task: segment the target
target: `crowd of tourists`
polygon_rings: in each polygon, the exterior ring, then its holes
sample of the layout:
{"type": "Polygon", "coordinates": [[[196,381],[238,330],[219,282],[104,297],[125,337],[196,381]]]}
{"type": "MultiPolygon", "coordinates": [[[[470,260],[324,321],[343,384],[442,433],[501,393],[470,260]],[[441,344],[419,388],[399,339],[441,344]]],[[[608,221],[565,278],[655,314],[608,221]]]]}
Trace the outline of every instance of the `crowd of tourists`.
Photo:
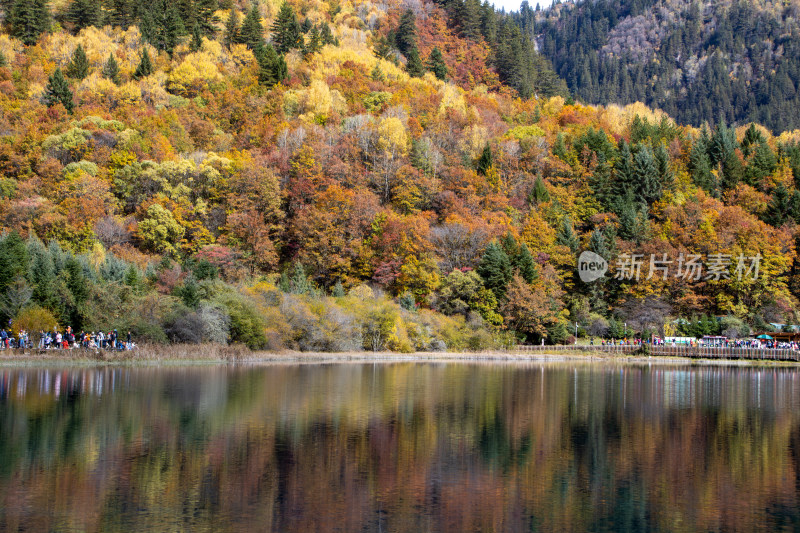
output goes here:
{"type": "Polygon", "coordinates": [[[130,350],[136,348],[129,330],[123,339],[116,330],[105,332],[101,331],[95,332],[89,332],[81,331],[78,335],[68,326],[63,332],[54,327],[50,333],[41,329],[37,336],[38,344],[33,341],[28,331],[21,330],[15,335],[4,328],[0,329],[0,349],[19,348],[35,348],[47,350],[71,349],[78,348],[114,350],[130,350]]]}

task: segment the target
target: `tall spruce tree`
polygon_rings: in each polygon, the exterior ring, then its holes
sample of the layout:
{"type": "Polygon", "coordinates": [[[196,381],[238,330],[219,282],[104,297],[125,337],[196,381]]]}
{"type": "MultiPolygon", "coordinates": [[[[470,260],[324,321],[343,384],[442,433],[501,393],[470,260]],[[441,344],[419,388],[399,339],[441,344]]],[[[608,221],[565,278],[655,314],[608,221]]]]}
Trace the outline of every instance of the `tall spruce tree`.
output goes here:
{"type": "Polygon", "coordinates": [[[140,61],[133,75],[134,79],[141,79],[151,75],[154,71],[152,62],[149,55],[147,48],[144,48],[141,56],[140,61]]]}
{"type": "Polygon", "coordinates": [[[57,68],[54,73],[50,76],[43,98],[43,103],[49,107],[61,103],[71,115],[74,108],[73,98],[73,94],[60,68],[57,68]]]}
{"type": "Polygon", "coordinates": [[[192,29],[192,37],[190,43],[190,51],[195,52],[201,50],[202,46],[202,36],[200,26],[196,21],[192,29]]]}
{"type": "Polygon", "coordinates": [[[558,230],[556,237],[556,244],[568,247],[573,254],[577,253],[580,244],[577,236],[574,231],[572,221],[568,216],[564,216],[558,230]]]}
{"type": "Polygon", "coordinates": [[[51,18],[47,0],[14,0],[10,7],[7,18],[7,22],[11,29],[11,35],[22,41],[26,45],[30,46],[36,44],[41,34],[49,30],[51,18]]]}
{"type": "Polygon", "coordinates": [[[80,80],[84,79],[88,74],[89,66],[89,62],[84,49],[80,43],[76,48],[70,62],[65,71],[66,76],[72,78],[80,80]]]}
{"type": "Polygon", "coordinates": [[[505,296],[508,284],[511,280],[513,273],[511,264],[507,255],[496,241],[492,241],[487,247],[477,268],[477,272],[483,280],[486,287],[494,293],[498,301],[502,300],[505,296]]]}
{"type": "Polygon", "coordinates": [[[140,29],[143,39],[152,45],[158,50],[165,51],[171,56],[181,36],[187,33],[175,3],[168,0],[156,0],[145,7],[144,3],[140,7],[140,29]]]}
{"type": "Polygon", "coordinates": [[[518,251],[512,261],[512,266],[527,283],[531,283],[537,278],[537,271],[533,257],[526,243],[522,242],[519,247],[518,251]]]}
{"type": "Polygon", "coordinates": [[[271,40],[276,52],[281,55],[286,53],[295,48],[299,48],[302,42],[300,27],[293,8],[288,3],[284,1],[281,6],[278,14],[271,28],[271,40]]]}
{"type": "Polygon", "coordinates": [[[397,29],[395,31],[395,45],[406,58],[412,50],[417,50],[417,36],[416,21],[414,13],[411,9],[407,9],[401,16],[397,29]]]}
{"type": "Polygon", "coordinates": [[[101,3],[96,0],[73,0],[68,7],[65,18],[73,26],[75,33],[87,27],[101,25],[102,19],[101,3]]]}
{"type": "Polygon", "coordinates": [[[136,0],[107,0],[104,4],[107,10],[106,18],[106,22],[112,26],[117,26],[126,29],[131,25],[135,23],[137,18],[137,5],[136,0]]]}
{"type": "Polygon", "coordinates": [[[528,198],[529,203],[532,205],[537,205],[549,201],[550,197],[549,193],[541,177],[542,176],[537,176],[528,198]]]}
{"type": "Polygon", "coordinates": [[[240,30],[239,15],[234,6],[230,10],[226,24],[223,39],[224,45],[229,49],[234,44],[238,43],[240,38],[239,35],[240,30]]]}
{"type": "Polygon", "coordinates": [[[441,50],[436,46],[430,53],[427,63],[427,69],[432,72],[439,80],[446,81],[448,74],[448,69],[445,63],[441,50]]]}
{"type": "Polygon", "coordinates": [[[102,75],[106,78],[110,80],[117,85],[121,84],[120,72],[118,63],[114,56],[112,52],[105,63],[102,71],[102,75]]]}
{"type": "Polygon", "coordinates": [[[259,67],[259,83],[267,87],[271,87],[285,80],[288,76],[288,70],[283,56],[277,54],[275,50],[271,44],[267,44],[256,52],[256,57],[259,67]]]}
{"type": "Polygon", "coordinates": [[[649,146],[645,144],[639,146],[634,158],[634,174],[635,192],[638,200],[649,205],[661,197],[661,186],[654,156],[649,146]]]}
{"type": "Polygon", "coordinates": [[[420,57],[418,50],[415,48],[410,50],[407,56],[406,71],[413,77],[420,77],[425,73],[425,68],[420,57]]]}
{"type": "Polygon", "coordinates": [[[246,45],[251,50],[258,50],[264,46],[265,42],[263,34],[264,32],[261,22],[261,18],[258,6],[255,2],[248,12],[242,24],[239,35],[239,42],[246,45]]]}
{"type": "Polygon", "coordinates": [[[478,174],[485,176],[489,170],[493,165],[493,156],[491,146],[487,143],[481,153],[476,162],[476,170],[478,174]]]}

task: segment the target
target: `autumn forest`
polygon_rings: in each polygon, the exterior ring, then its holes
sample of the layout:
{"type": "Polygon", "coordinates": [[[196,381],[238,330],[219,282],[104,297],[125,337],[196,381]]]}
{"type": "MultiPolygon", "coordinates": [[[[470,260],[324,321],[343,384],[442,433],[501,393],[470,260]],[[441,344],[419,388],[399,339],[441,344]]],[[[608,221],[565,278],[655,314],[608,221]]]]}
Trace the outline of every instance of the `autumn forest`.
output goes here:
{"type": "Polygon", "coordinates": [[[641,103],[617,105],[599,92],[574,91],[554,70],[525,21],[474,0],[414,0],[373,3],[368,0],[157,0],[143,4],[130,0],[0,0],[0,228],[0,319],[19,332],[70,326],[76,330],[130,330],[140,342],[241,343],[253,349],[321,351],[476,350],[523,342],[570,343],[572,335],[609,338],[655,334],[742,336],[796,322],[800,284],[800,132],[769,129],[732,112],[688,125],[641,103]],[[618,264],[632,254],[676,258],[693,254],[733,258],[722,276],[647,276],[647,258],[639,280],[619,275],[618,264]],[[612,265],[608,276],[588,284],[578,277],[576,258],[588,249],[612,265]],[[737,257],[759,257],[758,276],[736,277],[737,257]]]}

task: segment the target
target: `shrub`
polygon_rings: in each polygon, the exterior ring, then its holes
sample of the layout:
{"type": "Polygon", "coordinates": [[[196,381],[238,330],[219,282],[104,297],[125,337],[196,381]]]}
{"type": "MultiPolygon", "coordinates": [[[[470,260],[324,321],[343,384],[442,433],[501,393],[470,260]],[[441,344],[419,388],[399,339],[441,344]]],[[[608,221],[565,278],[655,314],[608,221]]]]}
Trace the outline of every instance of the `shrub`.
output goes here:
{"type": "Polygon", "coordinates": [[[230,332],[228,338],[229,342],[239,342],[247,345],[250,349],[257,350],[264,349],[267,345],[265,334],[265,324],[254,303],[242,295],[232,292],[228,292],[217,297],[215,303],[225,310],[230,318],[230,332]]]}

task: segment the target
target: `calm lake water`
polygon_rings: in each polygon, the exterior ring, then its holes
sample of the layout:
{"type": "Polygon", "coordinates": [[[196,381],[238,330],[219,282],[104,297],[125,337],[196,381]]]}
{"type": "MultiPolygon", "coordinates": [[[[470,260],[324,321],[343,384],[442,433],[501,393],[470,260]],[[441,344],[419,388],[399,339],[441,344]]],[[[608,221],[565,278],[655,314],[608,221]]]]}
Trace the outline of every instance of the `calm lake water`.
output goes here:
{"type": "Polygon", "coordinates": [[[712,531],[800,529],[800,371],[794,369],[593,364],[423,364],[404,363],[140,368],[0,369],[0,531],[19,531],[712,531]]]}

